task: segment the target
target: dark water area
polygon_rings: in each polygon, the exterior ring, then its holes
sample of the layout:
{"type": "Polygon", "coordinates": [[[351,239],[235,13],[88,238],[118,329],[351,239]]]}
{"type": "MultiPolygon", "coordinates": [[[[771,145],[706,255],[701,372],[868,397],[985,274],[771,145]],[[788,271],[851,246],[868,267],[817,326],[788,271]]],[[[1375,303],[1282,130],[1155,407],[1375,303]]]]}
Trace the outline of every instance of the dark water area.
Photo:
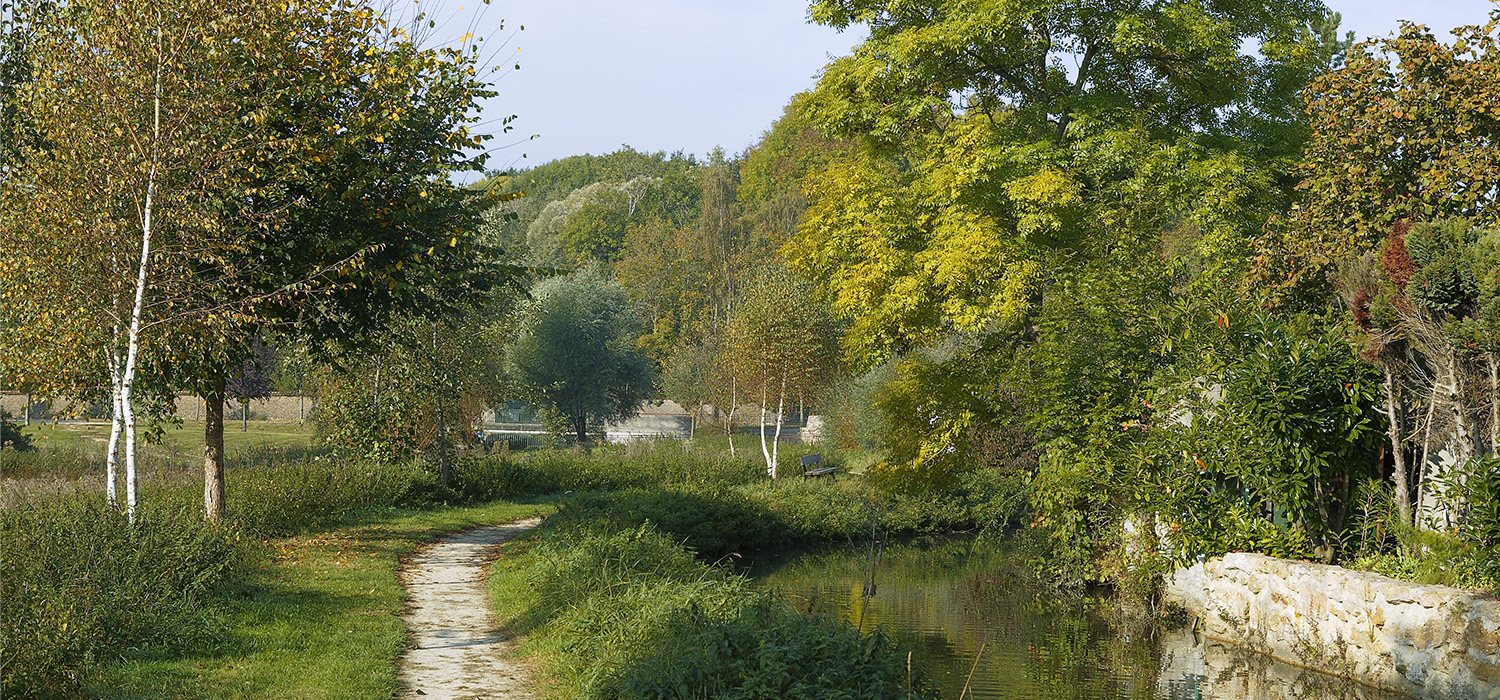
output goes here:
{"type": "Polygon", "coordinates": [[[749,572],[762,586],[779,591],[802,612],[841,617],[868,630],[877,625],[913,658],[913,665],[937,681],[947,699],[959,698],[972,667],[968,698],[1018,700],[1104,700],[1127,699],[1196,700],[1398,700],[1405,695],[1373,690],[1346,680],[1286,665],[1199,637],[1190,626],[1173,630],[1126,615],[1104,595],[1063,595],[1038,584],[1013,546],[1001,537],[948,537],[892,542],[881,546],[874,571],[875,594],[861,599],[870,559],[868,543],[819,551],[769,555],[754,562],[749,572]]]}

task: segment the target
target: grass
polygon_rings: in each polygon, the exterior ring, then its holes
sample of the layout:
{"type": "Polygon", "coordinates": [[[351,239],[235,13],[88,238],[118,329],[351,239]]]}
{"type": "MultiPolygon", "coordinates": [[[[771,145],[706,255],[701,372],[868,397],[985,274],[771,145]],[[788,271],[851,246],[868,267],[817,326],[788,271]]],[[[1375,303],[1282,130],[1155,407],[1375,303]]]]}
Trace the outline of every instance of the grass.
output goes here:
{"type": "MultiPolygon", "coordinates": [[[[394,573],[400,557],[439,534],[479,523],[496,523],[558,506],[574,543],[624,532],[648,532],[657,544],[647,550],[689,562],[693,581],[640,579],[645,599],[613,599],[596,613],[626,610],[660,634],[633,656],[595,655],[617,665],[599,668],[637,691],[684,655],[666,629],[694,644],[728,645],[740,651],[777,648],[836,649],[850,658],[827,660],[828,678],[891,671],[881,647],[826,621],[812,624],[767,599],[745,593],[743,582],[710,563],[725,554],[801,541],[840,539],[865,532],[873,508],[889,533],[1001,525],[1013,518],[1015,484],[979,482],[947,499],[881,496],[859,479],[769,482],[751,459],[676,442],[465,457],[455,461],[451,488],[438,484],[434,464],[345,463],[336,456],[292,448],[247,448],[231,453],[225,526],[206,529],[197,515],[202,491],[197,472],[154,457],[143,462],[142,517],[163,519],[157,539],[141,537],[104,503],[94,479],[75,478],[70,489],[52,493],[16,487],[55,472],[96,473],[98,458],[52,449],[7,459],[7,505],[1,509],[5,598],[0,656],[7,695],[169,698],[246,697],[389,697],[395,690],[396,658],[402,644],[401,591],[394,573]],[[162,591],[166,580],[202,581],[178,606],[162,591]],[[716,616],[713,629],[696,630],[700,611],[716,616]],[[58,532],[50,538],[25,525],[29,518],[58,532]],[[534,500],[542,494],[570,494],[557,500],[534,500]],[[227,555],[223,540],[243,545],[227,555]],[[218,574],[198,577],[208,563],[218,574]]],[[[717,675],[712,687],[739,688],[750,677],[773,685],[793,659],[777,651],[748,667],[725,655],[703,660],[717,675]]],[[[599,618],[578,619],[575,633],[550,638],[595,645],[617,633],[599,618]]]]}
{"type": "MultiPolygon", "coordinates": [[[[314,430],[312,424],[274,423],[250,420],[247,431],[242,431],[240,423],[226,421],[224,435],[226,452],[258,447],[311,447],[314,430]]],[[[109,423],[60,423],[56,425],[35,423],[23,430],[39,449],[64,450],[77,450],[92,455],[104,455],[110,431],[109,423]]],[[[163,428],[161,444],[142,444],[141,448],[145,454],[162,458],[175,458],[179,460],[200,459],[204,445],[204,423],[200,421],[185,421],[178,425],[168,425],[163,428]]]]}
{"type": "Polygon", "coordinates": [[[800,614],[778,595],[752,587],[746,578],[696,560],[691,553],[648,525],[616,532],[598,532],[575,519],[550,519],[537,536],[494,563],[489,585],[496,613],[512,631],[529,635],[520,649],[547,673],[547,697],[627,700],[653,698],[775,699],[937,697],[937,688],[919,671],[912,673],[903,654],[881,633],[864,634],[838,619],[800,614]]]}
{"type": "Polygon", "coordinates": [[[505,502],[415,512],[389,509],[368,512],[357,523],[312,533],[267,541],[242,584],[222,596],[219,622],[223,630],[221,641],[168,658],[136,660],[113,666],[101,681],[89,688],[89,695],[105,698],[308,698],[343,699],[390,697],[398,693],[397,658],[407,639],[402,621],[403,593],[396,574],[401,558],[438,536],[478,525],[501,523],[552,510],[547,501],[505,502]]]}

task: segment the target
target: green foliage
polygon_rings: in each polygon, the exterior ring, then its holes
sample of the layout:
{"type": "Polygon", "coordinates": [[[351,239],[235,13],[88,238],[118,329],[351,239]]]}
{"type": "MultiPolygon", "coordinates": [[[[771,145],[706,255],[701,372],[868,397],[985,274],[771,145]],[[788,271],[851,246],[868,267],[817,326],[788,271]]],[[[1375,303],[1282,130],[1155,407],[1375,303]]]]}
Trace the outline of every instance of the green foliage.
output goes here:
{"type": "Polygon", "coordinates": [[[507,373],[526,391],[533,404],[563,420],[580,444],[588,442],[588,432],[605,421],[634,414],[639,404],[654,391],[650,361],[634,347],[638,318],[622,286],[608,281],[592,266],[564,277],[545,280],[534,289],[532,303],[522,312],[520,324],[506,352],[507,373]]]}
{"type": "Polygon", "coordinates": [[[1343,67],[1318,77],[1306,89],[1306,108],[1311,136],[1298,171],[1303,202],[1285,220],[1267,229],[1258,277],[1267,286],[1313,292],[1323,289],[1324,274],[1334,262],[1379,249],[1394,223],[1456,217],[1469,219],[1478,226],[1499,222],[1494,205],[1500,174],[1489,155],[1500,125],[1488,108],[1500,100],[1500,79],[1492,68],[1500,52],[1500,22],[1482,25],[1457,28],[1453,44],[1441,44],[1427,26],[1404,22],[1397,36],[1367,41],[1350,50],[1343,67]]]}
{"type": "Polygon", "coordinates": [[[993,388],[995,365],[984,348],[948,348],[943,351],[913,354],[892,363],[890,380],[874,392],[873,401],[880,425],[887,427],[879,441],[886,459],[870,468],[871,479],[883,489],[909,493],[950,487],[959,475],[971,471],[1001,467],[985,454],[990,446],[987,429],[1007,419],[1005,402],[997,397],[993,388]]]}
{"type": "Polygon", "coordinates": [[[345,353],[341,361],[323,372],[314,419],[320,440],[353,460],[403,461],[446,447],[445,441],[470,442],[486,406],[496,405],[505,388],[501,354],[507,327],[504,319],[513,304],[509,294],[495,294],[488,303],[465,308],[446,316],[400,318],[385,330],[384,344],[378,351],[345,353]]]}
{"type": "Polygon", "coordinates": [[[22,426],[11,420],[8,412],[0,412],[0,449],[10,448],[20,452],[29,452],[35,450],[31,438],[22,431],[22,426]]]}
{"type": "Polygon", "coordinates": [[[883,413],[876,408],[876,397],[895,377],[895,363],[885,363],[861,375],[840,377],[829,391],[827,400],[822,410],[831,437],[840,448],[874,450],[881,448],[887,438],[897,434],[887,422],[883,413]]]}
{"type": "Polygon", "coordinates": [[[491,586],[495,592],[530,584],[532,605],[513,612],[531,628],[533,648],[544,648],[568,687],[580,698],[754,698],[893,697],[910,688],[913,697],[936,697],[935,687],[919,674],[907,680],[905,657],[882,634],[862,635],[844,623],[801,615],[774,594],[752,589],[746,580],[703,565],[648,526],[605,534],[578,520],[549,522],[538,545],[512,565],[520,568],[493,574],[491,586]]]}
{"type": "Polygon", "coordinates": [[[1466,514],[1449,533],[1419,529],[1398,514],[1391,485],[1373,480],[1362,485],[1359,494],[1360,507],[1355,515],[1357,527],[1351,546],[1354,552],[1350,566],[1406,581],[1500,592],[1500,519],[1496,513],[1495,496],[1500,494],[1500,470],[1496,470],[1496,458],[1491,456],[1476,460],[1447,494],[1453,497],[1451,504],[1466,514]]]}
{"type": "Polygon", "coordinates": [[[200,642],[217,634],[211,596],[233,581],[244,561],[231,530],[206,526],[190,500],[183,504],[146,504],[133,527],[121,513],[94,497],[66,496],[49,502],[8,508],[0,516],[5,555],[0,563],[0,585],[5,603],[0,661],[5,696],[30,698],[73,697],[107,665],[120,658],[160,652],[200,642]]]}

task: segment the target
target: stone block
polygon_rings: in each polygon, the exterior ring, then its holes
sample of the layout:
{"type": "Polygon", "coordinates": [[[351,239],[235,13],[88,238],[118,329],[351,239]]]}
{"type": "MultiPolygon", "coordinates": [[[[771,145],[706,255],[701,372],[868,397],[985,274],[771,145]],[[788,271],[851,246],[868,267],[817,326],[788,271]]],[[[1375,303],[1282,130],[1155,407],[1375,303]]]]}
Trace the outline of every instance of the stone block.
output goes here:
{"type": "MultiPolygon", "coordinates": [[[[1165,598],[1202,619],[1206,637],[1365,684],[1435,700],[1500,699],[1500,600],[1456,589],[1410,584],[1366,572],[1349,571],[1335,566],[1283,560],[1255,554],[1235,553],[1173,572],[1166,581],[1165,598]]],[[[1310,687],[1304,679],[1273,684],[1282,692],[1310,687]]]]}

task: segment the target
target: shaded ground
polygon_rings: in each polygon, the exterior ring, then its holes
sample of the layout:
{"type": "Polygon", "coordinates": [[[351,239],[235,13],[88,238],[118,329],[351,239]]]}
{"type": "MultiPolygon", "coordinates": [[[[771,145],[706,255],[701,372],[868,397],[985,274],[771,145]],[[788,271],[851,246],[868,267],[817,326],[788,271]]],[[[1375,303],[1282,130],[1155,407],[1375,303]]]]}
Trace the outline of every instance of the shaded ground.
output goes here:
{"type": "Polygon", "coordinates": [[[402,697],[432,700],[494,698],[529,698],[531,684],[525,667],[511,656],[516,643],[498,628],[489,603],[483,573],[496,547],[541,523],[537,517],[498,526],[484,527],[445,536],[414,554],[400,577],[410,596],[406,620],[412,644],[401,660],[402,697]]]}

